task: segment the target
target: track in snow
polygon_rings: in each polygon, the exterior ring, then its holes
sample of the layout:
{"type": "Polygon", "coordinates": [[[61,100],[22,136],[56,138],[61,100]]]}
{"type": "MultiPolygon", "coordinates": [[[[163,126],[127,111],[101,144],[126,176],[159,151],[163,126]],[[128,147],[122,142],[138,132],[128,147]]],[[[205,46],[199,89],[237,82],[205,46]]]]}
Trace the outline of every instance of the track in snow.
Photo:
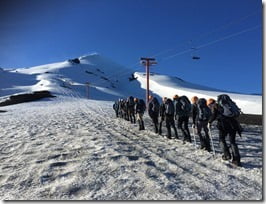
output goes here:
{"type": "MultiPolygon", "coordinates": [[[[146,131],[138,131],[138,126],[127,121],[115,118],[111,103],[84,99],[60,97],[52,102],[37,102],[7,107],[8,112],[1,114],[0,122],[1,126],[0,141],[1,152],[0,157],[1,166],[0,185],[0,199],[46,199],[78,199],[117,200],[121,199],[134,200],[154,199],[163,200],[253,200],[262,198],[262,127],[248,126],[249,131],[244,134],[242,139],[238,139],[240,152],[243,158],[244,168],[233,169],[220,161],[220,151],[215,159],[212,154],[194,148],[193,144],[182,144],[181,140],[168,140],[154,133],[149,117],[145,116],[146,131]]],[[[217,135],[217,131],[213,131],[216,150],[219,150],[217,135]]],[[[181,139],[181,132],[178,133],[181,139]]]]}

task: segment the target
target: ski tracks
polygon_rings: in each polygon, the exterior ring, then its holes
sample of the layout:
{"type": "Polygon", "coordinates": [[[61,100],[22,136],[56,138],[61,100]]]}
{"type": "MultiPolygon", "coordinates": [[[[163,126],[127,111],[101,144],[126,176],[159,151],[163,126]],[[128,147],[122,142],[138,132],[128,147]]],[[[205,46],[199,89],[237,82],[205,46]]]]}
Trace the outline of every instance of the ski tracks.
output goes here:
{"type": "Polygon", "coordinates": [[[46,102],[34,103],[29,107],[22,104],[4,114],[1,120],[2,132],[0,139],[1,156],[0,197],[4,199],[57,199],[134,200],[208,200],[257,199],[261,194],[261,183],[249,176],[251,172],[244,169],[232,169],[222,164],[219,159],[213,159],[211,154],[199,150],[195,150],[192,144],[184,144],[179,140],[168,140],[152,132],[150,120],[145,116],[146,131],[138,131],[138,126],[127,121],[116,118],[110,102],[103,102],[74,98],[67,100],[58,100],[47,107],[46,102]],[[246,189],[243,193],[239,186],[246,189]],[[237,170],[239,175],[235,176],[237,170]]]}

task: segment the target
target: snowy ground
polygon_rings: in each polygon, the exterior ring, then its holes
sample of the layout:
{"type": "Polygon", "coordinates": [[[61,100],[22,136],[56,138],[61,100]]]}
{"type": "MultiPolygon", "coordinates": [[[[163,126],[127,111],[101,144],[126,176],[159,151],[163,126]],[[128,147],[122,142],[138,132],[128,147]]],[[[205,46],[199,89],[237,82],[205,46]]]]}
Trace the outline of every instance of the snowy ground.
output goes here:
{"type": "Polygon", "coordinates": [[[26,103],[0,108],[8,111],[0,114],[0,123],[1,127],[0,138],[0,200],[48,200],[63,199],[86,200],[261,200],[263,192],[262,183],[263,166],[262,149],[262,126],[245,126],[245,131],[242,138],[237,137],[243,164],[243,168],[233,168],[228,164],[221,161],[218,143],[218,133],[216,129],[212,130],[216,153],[216,157],[209,153],[197,149],[191,144],[182,144],[182,140],[168,140],[154,133],[150,120],[146,114],[145,119],[146,131],[138,131],[138,126],[123,120],[115,118],[111,102],[98,101],[75,98],[58,97],[49,101],[26,103]]]}

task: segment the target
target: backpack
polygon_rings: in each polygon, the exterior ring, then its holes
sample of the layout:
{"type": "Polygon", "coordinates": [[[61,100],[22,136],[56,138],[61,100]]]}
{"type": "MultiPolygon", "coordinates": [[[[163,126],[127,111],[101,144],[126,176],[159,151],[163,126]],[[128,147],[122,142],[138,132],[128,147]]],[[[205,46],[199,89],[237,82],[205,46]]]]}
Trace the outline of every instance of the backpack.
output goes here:
{"type": "Polygon", "coordinates": [[[134,100],[133,96],[129,96],[131,97],[128,97],[127,102],[128,100],[128,106],[132,107],[133,105],[134,107],[135,102],[134,104],[134,100]]]}
{"type": "Polygon", "coordinates": [[[181,96],[178,100],[177,104],[178,108],[176,110],[177,114],[183,116],[189,116],[189,115],[191,111],[191,103],[187,97],[185,96],[181,96]]]}
{"type": "Polygon", "coordinates": [[[198,113],[198,119],[201,121],[205,121],[209,120],[209,117],[210,119],[212,113],[209,107],[207,106],[206,99],[202,98],[200,98],[197,103],[198,113]]]}
{"type": "Polygon", "coordinates": [[[115,102],[113,105],[113,109],[116,110],[118,110],[119,106],[118,108],[118,102],[115,102]]]}
{"type": "Polygon", "coordinates": [[[174,105],[171,99],[167,99],[165,103],[165,114],[168,115],[174,115],[174,105]]]}
{"type": "Polygon", "coordinates": [[[152,106],[152,111],[155,113],[159,113],[160,105],[157,99],[155,97],[152,101],[153,107],[152,106]]]}
{"type": "Polygon", "coordinates": [[[139,111],[141,112],[145,112],[146,108],[146,107],[145,103],[143,99],[140,99],[139,102],[139,111]]]}
{"type": "Polygon", "coordinates": [[[222,115],[228,117],[238,117],[240,115],[241,111],[241,109],[237,106],[235,102],[231,100],[231,99],[228,95],[224,94],[220,95],[219,95],[217,99],[218,99],[217,101],[218,105],[222,108],[222,115]]]}

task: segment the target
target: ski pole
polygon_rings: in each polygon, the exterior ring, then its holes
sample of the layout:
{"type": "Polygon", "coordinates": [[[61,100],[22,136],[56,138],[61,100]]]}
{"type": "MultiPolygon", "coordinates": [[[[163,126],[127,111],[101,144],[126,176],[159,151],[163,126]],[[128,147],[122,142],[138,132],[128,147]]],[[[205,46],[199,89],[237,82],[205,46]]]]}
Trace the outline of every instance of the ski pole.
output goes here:
{"type": "Polygon", "coordinates": [[[212,147],[214,155],[215,155],[215,150],[213,141],[211,131],[210,125],[208,122],[208,127],[210,139],[211,139],[212,147]]]}
{"type": "Polygon", "coordinates": [[[197,148],[196,141],[195,131],[195,127],[193,123],[192,127],[192,131],[194,139],[194,144],[195,148],[197,148]]]}

